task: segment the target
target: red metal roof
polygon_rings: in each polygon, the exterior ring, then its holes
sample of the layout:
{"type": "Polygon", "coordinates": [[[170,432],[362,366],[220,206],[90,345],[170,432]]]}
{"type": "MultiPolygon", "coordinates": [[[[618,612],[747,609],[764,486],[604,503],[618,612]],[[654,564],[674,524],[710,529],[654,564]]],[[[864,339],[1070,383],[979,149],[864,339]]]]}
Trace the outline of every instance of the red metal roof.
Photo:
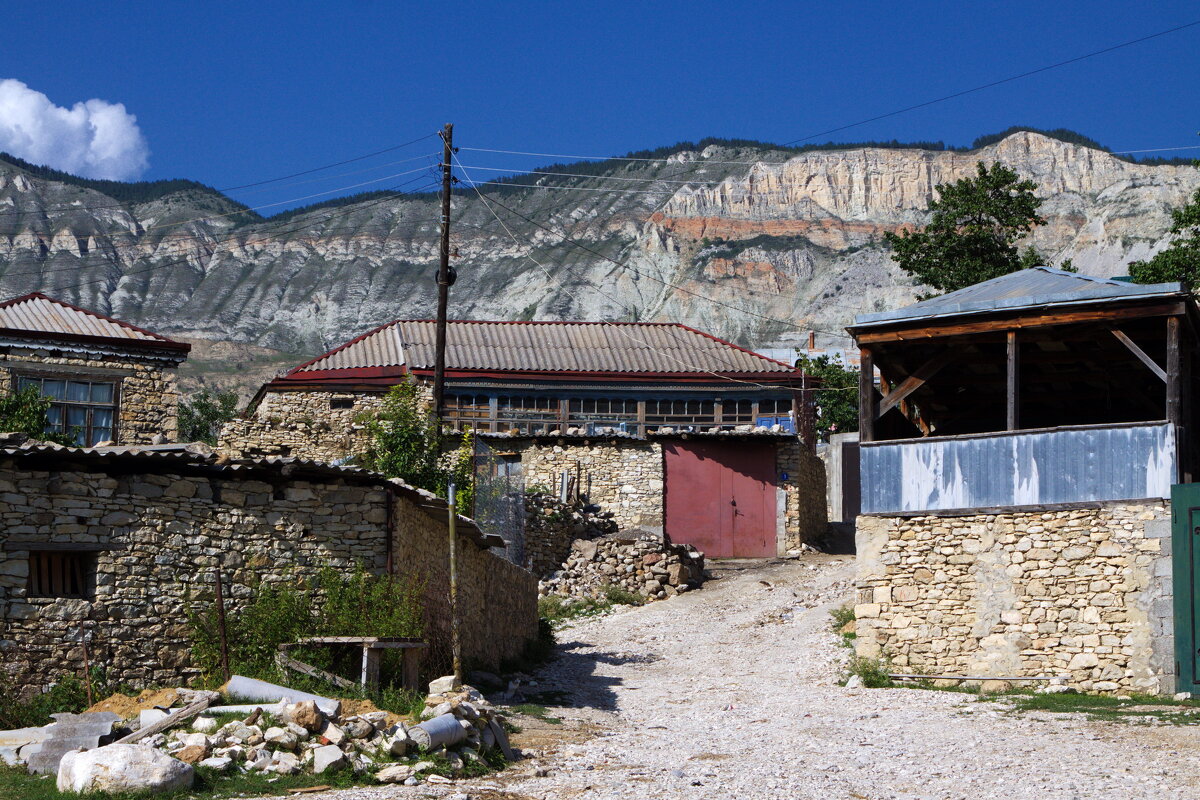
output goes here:
{"type": "Polygon", "coordinates": [[[38,291],[0,303],[0,333],[11,332],[47,338],[63,338],[88,341],[108,340],[123,345],[138,345],[177,350],[184,352],[190,351],[190,344],[175,341],[120,320],[49,297],[38,291]]]}
{"type": "MultiPolygon", "coordinates": [[[[446,370],[461,373],[537,373],[561,375],[766,375],[783,376],[796,374],[795,368],[678,323],[521,322],[453,321],[447,325],[446,370]]],[[[435,322],[428,320],[398,320],[373,330],[288,372],[279,382],[286,383],[332,381],[427,371],[434,366],[435,322]]]]}

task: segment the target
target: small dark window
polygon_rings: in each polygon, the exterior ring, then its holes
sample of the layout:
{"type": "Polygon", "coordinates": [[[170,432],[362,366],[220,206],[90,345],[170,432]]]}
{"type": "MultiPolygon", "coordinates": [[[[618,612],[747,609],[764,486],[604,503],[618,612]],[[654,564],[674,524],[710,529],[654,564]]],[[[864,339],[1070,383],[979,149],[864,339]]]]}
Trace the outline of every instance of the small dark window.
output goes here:
{"type": "Polygon", "coordinates": [[[336,398],[331,398],[329,403],[330,409],[352,409],[354,406],[354,398],[336,398]]]}
{"type": "Polygon", "coordinates": [[[27,585],[27,596],[33,598],[70,598],[85,599],[90,597],[93,591],[96,553],[90,552],[59,551],[30,551],[29,556],[29,575],[27,585]]]}

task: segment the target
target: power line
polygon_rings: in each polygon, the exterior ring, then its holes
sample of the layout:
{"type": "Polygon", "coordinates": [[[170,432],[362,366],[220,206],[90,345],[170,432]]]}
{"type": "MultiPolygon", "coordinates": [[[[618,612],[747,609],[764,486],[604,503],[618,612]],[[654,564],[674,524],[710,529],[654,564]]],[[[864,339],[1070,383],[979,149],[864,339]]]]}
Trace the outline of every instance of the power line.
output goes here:
{"type": "MultiPolygon", "coordinates": [[[[670,159],[609,156],[574,155],[495,149],[464,147],[457,148],[464,151],[557,158],[605,161],[624,161],[658,163],[674,163],[670,159]]],[[[706,160],[694,162],[687,162],[694,166],[703,166],[709,164],[734,165],[753,165],[761,163],[772,163],[761,160],[755,161],[729,161],[706,160]]]]}
{"type": "Polygon", "coordinates": [[[1079,56],[1008,77],[883,114],[786,142],[785,147],[877,121],[929,106],[1052,70],[1147,41],[1200,25],[1200,19],[1185,24],[1127,41],[1079,56]]]}
{"type": "Polygon", "coordinates": [[[1191,146],[1172,147],[1118,151],[1108,151],[1114,154],[1129,154],[1136,153],[1159,152],[1196,149],[1200,149],[1200,145],[1193,145],[1191,146]]]}
{"type": "MultiPolygon", "coordinates": [[[[645,347],[696,372],[707,373],[722,380],[766,389],[777,390],[779,386],[771,386],[753,381],[737,379],[689,363],[671,354],[654,347],[644,340],[629,333],[625,326],[617,325],[605,320],[599,321],[645,347]]],[[[475,187],[475,192],[485,207],[500,224],[516,245],[521,246],[520,241],[479,190],[475,187]]],[[[528,251],[526,257],[541,269],[548,279],[559,286],[561,290],[566,291],[566,286],[560,281],[540,262],[528,251]]],[[[454,160],[474,189],[474,182],[470,180],[469,173],[453,154],[454,160]]],[[[631,313],[636,314],[636,311],[610,295],[606,295],[611,300],[631,313]]],[[[568,267],[567,272],[576,275],[568,267]]],[[[591,285],[599,291],[599,286],[591,285]]],[[[587,284],[591,281],[582,280],[587,284]]],[[[496,201],[498,205],[504,206],[496,201]]]]}

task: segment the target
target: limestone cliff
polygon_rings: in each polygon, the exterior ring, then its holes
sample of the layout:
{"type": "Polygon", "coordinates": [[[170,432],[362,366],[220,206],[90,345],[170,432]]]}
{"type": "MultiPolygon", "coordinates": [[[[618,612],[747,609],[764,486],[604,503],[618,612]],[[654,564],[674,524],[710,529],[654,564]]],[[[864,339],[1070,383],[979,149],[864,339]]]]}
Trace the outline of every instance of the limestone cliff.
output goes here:
{"type": "MultiPolygon", "coordinates": [[[[895,268],[882,244],[882,232],[922,223],[934,185],[972,173],[976,161],[1003,161],[1038,184],[1048,224],[1036,231],[1032,242],[1056,264],[1069,257],[1086,274],[1111,275],[1162,247],[1171,209],[1200,186],[1200,171],[1193,167],[1135,165],[1103,152],[1030,133],[1019,133],[974,152],[871,148],[803,153],[718,147],[676,154],[664,162],[608,162],[598,176],[540,177],[539,188],[487,187],[516,242],[472,192],[455,194],[453,218],[459,280],[452,293],[452,314],[458,318],[678,320],[750,344],[802,338],[810,326],[836,334],[854,314],[908,303],[916,290],[895,268]],[[588,249],[564,243],[563,233],[588,249]]],[[[139,204],[121,203],[97,191],[41,179],[0,162],[0,296],[39,290],[171,334],[241,342],[297,353],[317,352],[392,318],[432,316],[438,215],[433,195],[375,199],[336,208],[316,209],[286,219],[248,222],[236,206],[217,193],[188,190],[139,204]]]]}

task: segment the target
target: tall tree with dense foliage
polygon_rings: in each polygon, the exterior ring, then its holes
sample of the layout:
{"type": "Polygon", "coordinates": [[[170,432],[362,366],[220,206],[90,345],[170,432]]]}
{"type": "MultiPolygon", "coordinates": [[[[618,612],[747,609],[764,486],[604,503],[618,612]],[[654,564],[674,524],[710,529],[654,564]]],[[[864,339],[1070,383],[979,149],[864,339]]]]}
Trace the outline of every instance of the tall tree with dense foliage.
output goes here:
{"type": "Polygon", "coordinates": [[[922,283],[942,292],[948,292],[1042,263],[1041,257],[1032,247],[1020,252],[1017,242],[1045,220],[1036,213],[1042,201],[1033,194],[1037,186],[1030,180],[1021,180],[1015,171],[1000,163],[988,166],[979,161],[976,176],[936,186],[937,198],[930,202],[931,221],[922,231],[887,232],[884,236],[893,249],[893,258],[901,268],[922,283]]]}
{"type": "Polygon", "coordinates": [[[1129,274],[1137,283],[1155,283],[1173,281],[1184,281],[1194,288],[1200,286],[1200,189],[1196,189],[1190,201],[1180,208],[1172,210],[1172,223],[1170,231],[1174,238],[1169,246],[1147,261],[1132,262],[1129,266],[1129,274]]]}
{"type": "Polygon", "coordinates": [[[203,390],[191,398],[181,402],[179,409],[179,437],[181,441],[188,442],[198,441],[216,445],[221,426],[236,416],[238,398],[235,392],[213,392],[203,390]]]}
{"type": "Polygon", "coordinates": [[[458,490],[458,505],[466,514],[471,512],[473,497],[473,444],[470,432],[463,433],[459,448],[445,452],[438,424],[415,384],[406,383],[391,387],[385,396],[380,411],[367,423],[371,444],[362,461],[367,468],[446,497],[449,484],[453,482],[458,490]]]}
{"type": "Polygon", "coordinates": [[[805,373],[820,380],[820,387],[815,390],[815,400],[818,411],[816,423],[817,434],[821,441],[828,441],[832,434],[856,431],[858,427],[858,390],[859,372],[846,367],[839,358],[822,355],[815,357],[801,356],[795,366],[802,368],[805,373]]]}

